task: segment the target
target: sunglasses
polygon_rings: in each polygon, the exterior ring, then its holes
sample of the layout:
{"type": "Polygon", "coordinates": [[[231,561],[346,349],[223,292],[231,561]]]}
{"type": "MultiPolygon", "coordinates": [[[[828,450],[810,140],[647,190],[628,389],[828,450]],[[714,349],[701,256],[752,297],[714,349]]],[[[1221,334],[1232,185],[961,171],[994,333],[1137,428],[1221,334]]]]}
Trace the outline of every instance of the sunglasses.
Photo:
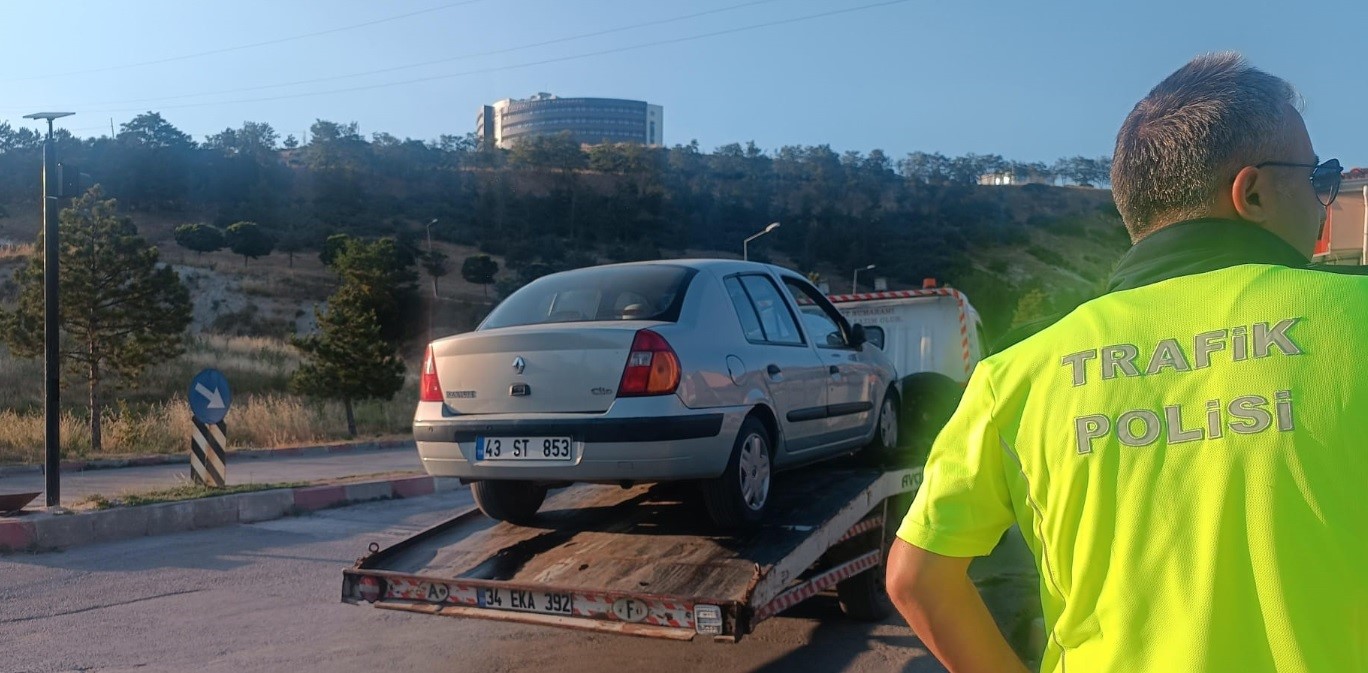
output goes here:
{"type": "Polygon", "coordinates": [[[1343,168],[1337,159],[1331,159],[1319,164],[1312,164],[1270,161],[1256,164],[1254,168],[1261,168],[1267,166],[1310,168],[1310,180],[1320,202],[1323,206],[1328,207],[1335,201],[1341,185],[1343,168]]]}

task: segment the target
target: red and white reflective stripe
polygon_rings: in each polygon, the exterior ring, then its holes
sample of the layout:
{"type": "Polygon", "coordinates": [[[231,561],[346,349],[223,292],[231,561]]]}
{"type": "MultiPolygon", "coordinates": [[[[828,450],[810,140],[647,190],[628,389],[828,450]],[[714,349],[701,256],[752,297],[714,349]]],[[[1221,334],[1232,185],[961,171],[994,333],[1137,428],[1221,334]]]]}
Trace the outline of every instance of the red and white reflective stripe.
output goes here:
{"type": "Polygon", "coordinates": [[[843,535],[837,542],[838,543],[846,541],[852,538],[879,528],[883,525],[883,517],[876,517],[864,520],[858,523],[843,535]]]}
{"type": "MultiPolygon", "coordinates": [[[[643,618],[629,623],[679,628],[694,629],[693,604],[671,599],[595,592],[560,592],[555,590],[504,586],[497,588],[502,591],[522,591],[544,593],[569,593],[572,597],[571,616],[599,620],[625,622],[613,610],[614,603],[621,599],[631,599],[646,605],[647,611],[643,618]]],[[[457,582],[432,582],[409,578],[386,577],[385,598],[440,604],[480,607],[479,592],[480,588],[495,588],[457,582]]]]}
{"type": "Polygon", "coordinates": [[[884,291],[864,293],[828,295],[828,299],[834,303],[888,299],[914,298],[938,296],[951,296],[959,294],[954,288],[935,288],[931,289],[884,291]]]}
{"type": "Polygon", "coordinates": [[[820,574],[805,583],[778,596],[768,604],[757,610],[753,624],[775,615],[861,572],[878,566],[882,554],[882,550],[874,550],[838,567],[820,574]]]}
{"type": "Polygon", "coordinates": [[[967,380],[971,374],[972,368],[966,304],[963,294],[958,292],[953,292],[957,300],[962,344],[962,350],[965,378],[967,380]]]}

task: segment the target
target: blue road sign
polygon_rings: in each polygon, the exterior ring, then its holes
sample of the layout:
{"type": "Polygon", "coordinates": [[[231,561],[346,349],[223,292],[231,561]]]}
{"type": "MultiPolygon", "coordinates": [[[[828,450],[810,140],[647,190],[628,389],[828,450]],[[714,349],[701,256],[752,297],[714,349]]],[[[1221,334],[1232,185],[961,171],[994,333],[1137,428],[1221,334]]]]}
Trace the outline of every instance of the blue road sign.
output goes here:
{"type": "Polygon", "coordinates": [[[232,396],[226,377],[219,371],[211,368],[202,370],[192,379],[188,394],[190,407],[195,418],[206,424],[217,424],[224,419],[231,403],[232,396]]]}

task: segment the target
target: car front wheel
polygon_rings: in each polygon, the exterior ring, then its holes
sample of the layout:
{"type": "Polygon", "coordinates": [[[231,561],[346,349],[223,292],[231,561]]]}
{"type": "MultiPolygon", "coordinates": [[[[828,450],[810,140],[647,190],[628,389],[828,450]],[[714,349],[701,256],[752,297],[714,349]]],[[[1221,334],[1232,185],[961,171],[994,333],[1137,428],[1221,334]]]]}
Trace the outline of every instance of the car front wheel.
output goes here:
{"type": "Polygon", "coordinates": [[[772,442],[768,431],[758,419],[751,417],[743,422],[734,444],[726,470],[719,477],[703,482],[703,492],[705,505],[712,520],[718,527],[732,529],[756,525],[762,520],[768,501],[772,472],[772,442]]]}

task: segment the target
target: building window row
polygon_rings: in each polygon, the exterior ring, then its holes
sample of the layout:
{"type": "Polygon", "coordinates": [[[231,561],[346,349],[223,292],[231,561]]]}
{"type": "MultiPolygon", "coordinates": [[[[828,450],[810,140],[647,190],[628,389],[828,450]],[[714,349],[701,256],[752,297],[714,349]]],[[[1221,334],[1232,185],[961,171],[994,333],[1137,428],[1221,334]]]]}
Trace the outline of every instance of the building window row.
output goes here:
{"type": "Polygon", "coordinates": [[[542,112],[548,110],[586,113],[585,112],[603,113],[638,114],[645,112],[644,108],[630,108],[615,106],[563,106],[543,103],[531,105],[510,105],[505,113],[532,112],[542,112]]]}

